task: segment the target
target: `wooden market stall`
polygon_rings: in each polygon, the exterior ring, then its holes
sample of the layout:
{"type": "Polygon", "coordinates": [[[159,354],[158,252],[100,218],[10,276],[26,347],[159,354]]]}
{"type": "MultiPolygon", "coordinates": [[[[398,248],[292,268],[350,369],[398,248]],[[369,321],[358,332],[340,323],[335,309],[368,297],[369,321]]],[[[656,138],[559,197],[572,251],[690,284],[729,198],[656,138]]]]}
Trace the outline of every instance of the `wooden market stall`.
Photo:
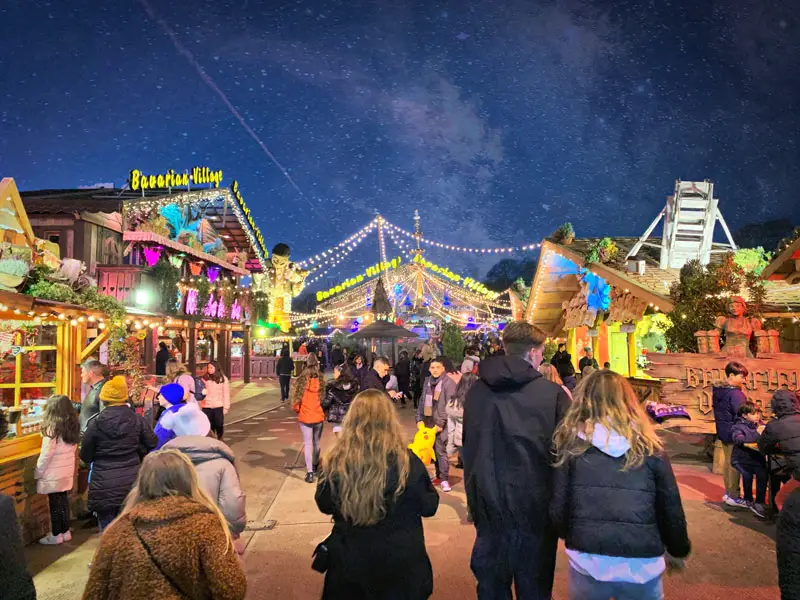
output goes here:
{"type": "Polygon", "coordinates": [[[31,215],[35,232],[59,245],[64,256],[86,262],[88,276],[96,277],[100,293],[114,297],[128,310],[128,325],[148,332],[142,356],[147,373],[155,373],[155,356],[161,341],[194,372],[203,373],[209,360],[218,360],[227,372],[249,379],[249,353],[234,363],[231,354],[231,332],[249,335],[250,273],[262,271],[269,254],[235,180],[229,188],[220,185],[223,172],[199,167],[180,173],[169,171],[155,176],[132,169],[126,189],[28,191],[22,195],[31,215]]]}
{"type": "MultiPolygon", "coordinates": [[[[609,362],[613,370],[629,377],[640,377],[644,374],[637,364],[641,355],[665,344],[663,337],[658,335],[660,316],[673,310],[668,289],[680,274],[678,269],[663,270],[659,268],[655,259],[647,254],[640,254],[633,271],[623,263],[587,262],[587,256],[600,239],[575,239],[567,246],[551,238],[543,241],[541,254],[524,317],[551,336],[564,338],[576,369],[586,347],[592,348],[594,356],[600,365],[609,362]]],[[[619,253],[626,251],[635,244],[636,238],[612,238],[619,253]]]]}
{"type": "MultiPolygon", "coordinates": [[[[0,441],[0,493],[14,497],[25,540],[32,541],[45,534],[49,526],[47,497],[37,494],[33,473],[41,445],[39,426],[44,403],[51,394],[65,394],[76,403],[80,401],[80,363],[93,354],[108,336],[103,315],[80,306],[47,300],[16,292],[28,276],[22,265],[30,265],[42,259],[42,241],[34,237],[13,180],[4,178],[0,184],[0,304],[0,407],[10,425],[8,435],[0,441]]],[[[73,500],[79,486],[74,486],[73,500]]]]}

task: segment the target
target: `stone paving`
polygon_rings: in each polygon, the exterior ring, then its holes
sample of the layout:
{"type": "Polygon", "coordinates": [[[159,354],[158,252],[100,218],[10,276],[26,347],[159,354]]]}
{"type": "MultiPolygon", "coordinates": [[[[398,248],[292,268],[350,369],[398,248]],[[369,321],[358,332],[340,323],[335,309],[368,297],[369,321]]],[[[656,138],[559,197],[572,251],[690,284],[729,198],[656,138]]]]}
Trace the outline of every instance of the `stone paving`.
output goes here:
{"type": "MultiPolygon", "coordinates": [[[[274,530],[246,531],[244,562],[248,577],[248,599],[319,599],[323,577],[310,569],[312,549],[330,532],[330,520],[318,512],[313,500],[314,486],[303,482],[301,440],[294,413],[288,406],[281,404],[274,383],[258,384],[259,392],[243,387],[228,417],[226,440],[237,454],[242,482],[248,496],[248,518],[255,525],[275,519],[274,530]]],[[[710,465],[703,459],[702,445],[691,439],[667,436],[687,515],[694,551],[685,573],[665,578],[666,597],[684,600],[720,600],[737,597],[753,600],[772,600],[778,598],[774,543],[774,524],[761,523],[747,511],[726,512],[719,504],[722,493],[721,478],[710,474],[710,465]]],[[[466,522],[466,502],[460,470],[453,469],[453,493],[443,494],[438,515],[425,521],[426,540],[435,575],[434,598],[475,598],[474,580],[468,566],[475,529],[466,522]]],[[[79,598],[88,572],[87,565],[98,543],[93,531],[78,529],[72,542],[59,547],[28,546],[28,555],[40,599],[79,598]]],[[[560,550],[554,599],[566,599],[567,561],[560,550]]],[[[411,409],[399,411],[410,435],[414,426],[411,409]]],[[[334,439],[329,430],[322,435],[323,450],[334,439]]]]}

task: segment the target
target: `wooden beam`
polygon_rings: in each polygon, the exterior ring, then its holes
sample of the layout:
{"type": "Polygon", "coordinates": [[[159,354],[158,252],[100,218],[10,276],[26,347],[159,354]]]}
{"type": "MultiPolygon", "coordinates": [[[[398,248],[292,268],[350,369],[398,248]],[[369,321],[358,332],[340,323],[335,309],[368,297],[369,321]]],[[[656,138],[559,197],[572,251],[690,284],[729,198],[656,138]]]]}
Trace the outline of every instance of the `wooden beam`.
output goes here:
{"type": "Polygon", "coordinates": [[[775,258],[772,261],[764,270],[761,275],[761,279],[770,279],[772,275],[776,274],[786,262],[790,260],[795,252],[795,251],[800,250],[800,236],[793,243],[788,246],[775,258]]]}
{"type": "Polygon", "coordinates": [[[23,204],[14,180],[11,178],[3,178],[0,182],[0,199],[4,196],[10,199],[17,217],[19,223],[30,248],[34,248],[35,242],[35,237],[29,221],[23,204]]]}
{"type": "MultiPolygon", "coordinates": [[[[661,312],[668,313],[672,311],[674,307],[672,303],[667,296],[663,296],[641,287],[635,280],[621,273],[616,271],[601,263],[593,263],[587,268],[591,271],[603,278],[610,284],[622,289],[628,289],[630,293],[644,301],[659,306],[661,312]]],[[[583,258],[565,246],[559,246],[557,250],[553,250],[560,254],[577,265],[583,265],[583,258]]],[[[549,246],[554,246],[549,242],[545,242],[543,246],[543,250],[549,246]]]]}
{"type": "Polygon", "coordinates": [[[110,330],[107,328],[100,331],[98,336],[82,350],[80,351],[79,360],[78,362],[82,364],[86,360],[110,337],[110,330]]]}

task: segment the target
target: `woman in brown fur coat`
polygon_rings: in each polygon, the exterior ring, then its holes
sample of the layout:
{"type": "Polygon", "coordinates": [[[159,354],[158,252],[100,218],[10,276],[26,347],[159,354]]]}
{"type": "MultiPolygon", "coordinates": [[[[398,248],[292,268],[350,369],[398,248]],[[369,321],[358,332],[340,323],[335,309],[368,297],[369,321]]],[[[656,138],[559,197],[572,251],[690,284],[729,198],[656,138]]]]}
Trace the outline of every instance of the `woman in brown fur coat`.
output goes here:
{"type": "Polygon", "coordinates": [[[199,487],[194,467],[186,456],[175,450],[164,450],[147,456],[142,465],[136,485],[127,502],[124,511],[105,531],[91,567],[90,575],[83,596],[84,600],[119,598],[142,600],[180,600],[191,599],[242,600],[246,591],[245,574],[233,548],[227,523],[217,507],[199,487]]]}

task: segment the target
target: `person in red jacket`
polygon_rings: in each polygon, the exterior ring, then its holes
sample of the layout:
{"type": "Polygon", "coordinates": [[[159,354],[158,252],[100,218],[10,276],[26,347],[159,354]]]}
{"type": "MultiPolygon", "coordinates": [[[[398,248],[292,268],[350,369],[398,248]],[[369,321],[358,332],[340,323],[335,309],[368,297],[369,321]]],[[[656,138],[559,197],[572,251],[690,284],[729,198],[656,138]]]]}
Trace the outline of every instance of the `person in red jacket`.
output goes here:
{"type": "Polygon", "coordinates": [[[325,417],[322,405],[325,388],[318,360],[315,355],[309,354],[303,371],[297,379],[292,389],[292,407],[298,414],[298,420],[303,438],[305,462],[307,474],[304,480],[308,483],[313,483],[315,474],[318,470],[320,451],[320,443],[325,417]]]}

